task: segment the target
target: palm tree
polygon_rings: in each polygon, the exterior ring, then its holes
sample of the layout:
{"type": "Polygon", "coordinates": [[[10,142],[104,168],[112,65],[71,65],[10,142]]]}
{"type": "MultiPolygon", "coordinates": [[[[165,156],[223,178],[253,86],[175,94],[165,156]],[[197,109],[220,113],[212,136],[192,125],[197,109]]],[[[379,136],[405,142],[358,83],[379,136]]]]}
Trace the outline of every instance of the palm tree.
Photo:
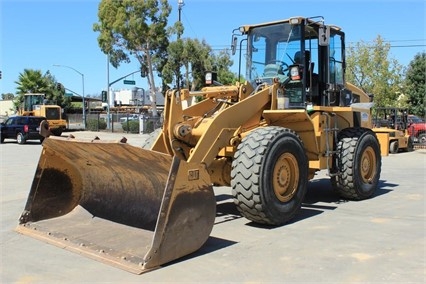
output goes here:
{"type": "Polygon", "coordinates": [[[45,93],[49,92],[49,85],[45,77],[40,70],[24,69],[23,72],[19,74],[19,80],[14,82],[17,84],[17,94],[22,95],[26,93],[45,93]]]}
{"type": "Polygon", "coordinates": [[[55,102],[63,108],[71,107],[70,98],[67,98],[63,95],[65,94],[65,90],[62,85],[58,83],[53,75],[48,71],[44,74],[39,70],[28,69],[24,69],[23,73],[20,73],[17,81],[15,81],[17,92],[18,95],[14,101],[14,104],[17,109],[24,101],[24,94],[29,93],[40,93],[45,94],[46,99],[51,100],[55,102]],[[60,86],[58,89],[58,85],[60,86]]]}

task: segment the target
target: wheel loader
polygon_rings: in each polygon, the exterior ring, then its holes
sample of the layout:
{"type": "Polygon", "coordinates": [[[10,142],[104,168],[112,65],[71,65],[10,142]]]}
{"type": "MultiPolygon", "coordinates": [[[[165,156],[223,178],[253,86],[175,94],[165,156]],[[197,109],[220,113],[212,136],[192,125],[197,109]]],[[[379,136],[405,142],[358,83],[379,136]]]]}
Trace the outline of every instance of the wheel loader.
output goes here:
{"type": "Polygon", "coordinates": [[[61,136],[62,132],[66,129],[67,123],[62,114],[63,109],[53,101],[47,100],[45,94],[35,93],[28,93],[24,95],[24,100],[22,104],[18,111],[19,115],[28,116],[41,116],[46,117],[50,131],[53,135],[57,136],[61,136]]]}
{"type": "Polygon", "coordinates": [[[232,52],[245,60],[245,66],[240,59],[239,74],[245,69],[245,78],[234,85],[222,85],[210,71],[206,76],[207,85],[199,91],[184,89],[170,90],[165,94],[164,121],[161,131],[148,149],[131,146],[122,141],[85,140],[74,138],[48,137],[43,143],[43,149],[25,207],[16,231],[137,274],[147,272],[198,250],[209,238],[216,216],[215,186],[229,186],[235,204],[242,216],[253,222],[270,226],[280,226],[293,219],[300,209],[307,190],[307,184],[319,170],[327,171],[333,188],[343,198],[358,200],[371,198],[378,187],[381,169],[380,143],[371,128],[371,98],[357,87],[345,81],[345,54],[344,33],[339,27],[325,24],[323,18],[294,17],[289,19],[253,25],[245,25],[234,31],[232,37],[232,52]],[[201,101],[194,103],[193,97],[202,97],[201,101]]]}

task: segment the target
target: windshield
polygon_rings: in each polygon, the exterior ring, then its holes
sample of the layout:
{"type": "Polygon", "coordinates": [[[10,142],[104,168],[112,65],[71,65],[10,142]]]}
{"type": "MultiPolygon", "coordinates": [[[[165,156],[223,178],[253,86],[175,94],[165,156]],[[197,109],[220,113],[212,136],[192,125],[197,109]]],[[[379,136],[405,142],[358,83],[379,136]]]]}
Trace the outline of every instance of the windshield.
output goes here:
{"type": "Polygon", "coordinates": [[[288,23],[281,23],[275,25],[253,28],[248,37],[247,72],[247,78],[252,82],[257,79],[261,79],[277,77],[283,82],[288,76],[288,67],[295,63],[294,59],[301,46],[301,25],[291,25],[288,23]]]}
{"type": "Polygon", "coordinates": [[[417,116],[413,115],[409,115],[408,118],[410,122],[415,123],[420,123],[424,122],[422,119],[417,116]]]}
{"type": "Polygon", "coordinates": [[[26,94],[24,97],[24,110],[27,111],[31,111],[35,109],[34,106],[37,105],[43,105],[44,95],[36,94],[26,94]]]}

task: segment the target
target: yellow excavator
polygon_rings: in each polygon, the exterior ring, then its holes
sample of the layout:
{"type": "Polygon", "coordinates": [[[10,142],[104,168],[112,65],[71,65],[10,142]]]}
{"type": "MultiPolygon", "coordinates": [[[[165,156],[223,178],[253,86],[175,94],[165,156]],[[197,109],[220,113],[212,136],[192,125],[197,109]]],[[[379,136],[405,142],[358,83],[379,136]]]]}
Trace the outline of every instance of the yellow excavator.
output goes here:
{"type": "Polygon", "coordinates": [[[294,17],[289,19],[253,25],[245,25],[233,31],[231,52],[244,54],[245,65],[240,61],[240,70],[246,68],[245,82],[229,86],[220,85],[213,72],[206,75],[207,86],[198,91],[184,89],[167,91],[165,95],[164,122],[161,131],[148,149],[129,145],[122,141],[85,140],[73,138],[48,137],[43,143],[43,149],[25,207],[16,231],[138,274],[146,272],[198,250],[209,238],[216,216],[216,201],[213,186],[229,186],[235,204],[242,216],[254,222],[274,226],[281,226],[293,218],[300,210],[307,188],[307,183],[319,171],[326,170],[335,191],[344,198],[355,200],[367,199],[374,195],[378,186],[381,169],[381,154],[378,139],[372,130],[371,103],[370,97],[352,84],[345,82],[345,54],[344,33],[339,27],[325,24],[323,18],[294,17]],[[204,98],[199,102],[190,104],[194,96],[204,98]]]}

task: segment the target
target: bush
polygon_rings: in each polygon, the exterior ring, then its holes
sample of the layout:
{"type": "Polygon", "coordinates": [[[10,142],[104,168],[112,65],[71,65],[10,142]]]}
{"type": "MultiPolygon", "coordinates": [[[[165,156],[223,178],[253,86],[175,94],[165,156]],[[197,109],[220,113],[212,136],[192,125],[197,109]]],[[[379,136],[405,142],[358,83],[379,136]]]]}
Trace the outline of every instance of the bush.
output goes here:
{"type": "Polygon", "coordinates": [[[155,128],[155,124],[153,120],[148,120],[147,122],[146,120],[145,130],[144,128],[144,133],[149,133],[153,132],[155,128]]]}
{"type": "Polygon", "coordinates": [[[121,123],[123,131],[133,133],[139,133],[139,120],[130,120],[126,122],[121,123]]]}
{"type": "Polygon", "coordinates": [[[107,126],[107,122],[102,119],[88,119],[86,125],[86,129],[92,131],[94,131],[105,130],[107,126]]]}

